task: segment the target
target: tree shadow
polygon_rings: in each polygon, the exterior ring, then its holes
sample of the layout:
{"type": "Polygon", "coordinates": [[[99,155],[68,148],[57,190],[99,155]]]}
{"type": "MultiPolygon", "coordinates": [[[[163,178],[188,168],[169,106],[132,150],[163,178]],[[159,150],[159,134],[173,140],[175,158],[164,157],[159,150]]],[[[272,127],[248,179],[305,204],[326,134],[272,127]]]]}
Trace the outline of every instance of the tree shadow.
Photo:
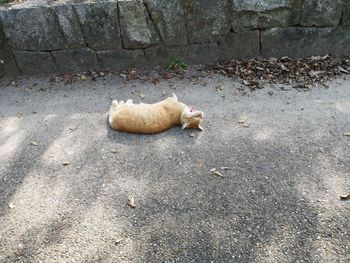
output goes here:
{"type": "MultiPolygon", "coordinates": [[[[231,123],[219,130],[221,119],[210,118],[211,123],[204,133],[197,133],[195,139],[189,136],[190,131],[182,131],[179,127],[156,135],[134,135],[112,131],[103,117],[104,113],[78,121],[79,128],[70,130],[71,123],[77,124],[74,113],[59,114],[44,124],[31,126],[1,176],[0,196],[1,250],[4,261],[46,261],[78,259],[85,262],[257,262],[340,261],[347,257],[346,247],[350,243],[344,237],[349,226],[347,203],[339,203],[329,190],[342,189],[339,184],[348,185],[346,177],[350,172],[346,164],[350,160],[342,141],[332,138],[330,134],[316,137],[318,130],[309,130],[297,137],[303,127],[296,126],[287,132],[272,128],[272,135],[255,138],[254,132],[231,123]],[[126,201],[129,194],[135,196],[136,209],[128,208],[126,201]],[[42,142],[36,147],[27,144],[38,135],[42,136],[42,142]],[[224,174],[223,178],[212,175],[210,171],[214,167],[224,174]],[[7,205],[13,199],[18,201],[14,209],[8,209],[7,205]],[[71,163],[66,166],[61,165],[66,155],[71,163]],[[232,169],[221,171],[221,166],[228,166],[232,169]],[[62,147],[68,150],[62,158],[62,147]],[[337,181],[337,186],[333,189],[332,180],[337,181]],[[56,158],[50,159],[50,153],[56,158]]],[[[29,123],[20,123],[18,130],[26,129],[29,123]]]]}

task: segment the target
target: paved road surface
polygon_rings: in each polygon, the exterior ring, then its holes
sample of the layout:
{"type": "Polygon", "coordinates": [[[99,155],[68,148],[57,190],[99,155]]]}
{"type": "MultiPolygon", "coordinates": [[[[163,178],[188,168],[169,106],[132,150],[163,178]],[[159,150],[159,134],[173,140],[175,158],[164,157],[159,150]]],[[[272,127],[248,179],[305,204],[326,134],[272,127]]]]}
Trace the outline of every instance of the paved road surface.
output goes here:
{"type": "Polygon", "coordinates": [[[307,92],[294,90],[276,85],[254,92],[242,92],[240,82],[215,75],[194,80],[190,78],[165,80],[155,85],[149,81],[134,80],[126,82],[118,76],[113,75],[92,81],[86,80],[67,85],[60,81],[51,84],[47,78],[25,79],[16,86],[1,82],[0,101],[0,262],[149,262],[350,262],[350,201],[340,201],[338,196],[350,191],[350,137],[343,136],[343,132],[350,132],[350,78],[339,78],[329,83],[329,89],[319,87],[307,92]],[[144,102],[156,102],[175,91],[181,101],[205,111],[205,132],[175,129],[152,136],[132,135],[115,132],[108,128],[106,118],[111,99],[133,99],[138,103],[141,93],[145,94],[144,102]],[[126,203],[129,194],[135,196],[136,208],[132,209],[126,203]],[[210,174],[213,167],[224,174],[223,178],[210,174]],[[225,90],[217,92],[215,87],[222,84],[225,90]],[[245,118],[248,128],[237,122],[245,118]],[[228,166],[231,170],[221,171],[221,166],[228,166]]]}

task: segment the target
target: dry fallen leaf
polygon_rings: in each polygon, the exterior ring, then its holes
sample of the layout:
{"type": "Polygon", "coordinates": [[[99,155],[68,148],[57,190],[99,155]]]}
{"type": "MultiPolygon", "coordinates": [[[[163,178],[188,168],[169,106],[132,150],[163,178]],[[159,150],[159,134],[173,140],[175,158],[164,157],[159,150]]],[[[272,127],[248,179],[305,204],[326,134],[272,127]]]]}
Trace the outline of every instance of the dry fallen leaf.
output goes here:
{"type": "Polygon", "coordinates": [[[195,137],[195,134],[194,133],[190,133],[189,136],[191,137],[195,137]]]}
{"type": "Polygon", "coordinates": [[[115,241],[115,245],[119,244],[120,243],[124,240],[124,238],[120,238],[115,241]]]}
{"type": "Polygon", "coordinates": [[[61,164],[63,165],[69,165],[71,163],[68,161],[66,161],[61,164]]]}
{"type": "Polygon", "coordinates": [[[115,149],[111,150],[111,153],[117,153],[117,150],[113,150],[115,149]]]}
{"type": "Polygon", "coordinates": [[[86,80],[86,76],[84,75],[82,75],[80,76],[81,80],[86,80]]]}
{"type": "Polygon", "coordinates": [[[224,177],[224,175],[217,171],[213,171],[212,174],[219,177],[224,177]]]}
{"type": "Polygon", "coordinates": [[[347,133],[343,133],[344,136],[350,136],[350,132],[345,132],[347,133]]]}
{"type": "Polygon", "coordinates": [[[197,165],[198,167],[202,167],[205,163],[203,159],[202,161],[201,159],[197,161],[197,165]]]}
{"type": "Polygon", "coordinates": [[[38,146],[38,143],[36,141],[32,141],[31,143],[30,141],[30,145],[37,146],[38,146]]]}
{"type": "Polygon", "coordinates": [[[224,170],[223,171],[231,169],[232,168],[224,166],[220,168],[222,169],[220,170],[224,170]]]}
{"type": "Polygon", "coordinates": [[[250,124],[249,123],[245,123],[244,122],[243,127],[247,127],[246,128],[250,126],[250,124]]]}
{"type": "Polygon", "coordinates": [[[9,203],[8,206],[11,210],[12,209],[14,208],[14,204],[13,203],[9,203]]]}
{"type": "Polygon", "coordinates": [[[243,119],[239,119],[238,122],[238,124],[243,124],[247,121],[243,119]]]}
{"type": "Polygon", "coordinates": [[[223,91],[224,89],[224,85],[221,84],[216,87],[216,91],[223,91]]]}
{"type": "Polygon", "coordinates": [[[343,195],[340,196],[340,199],[343,200],[349,200],[350,198],[350,192],[348,193],[347,193],[343,195]]]}
{"type": "Polygon", "coordinates": [[[224,177],[224,175],[219,172],[218,172],[216,168],[212,168],[211,170],[210,168],[210,172],[213,173],[211,174],[219,177],[224,177]]]}
{"type": "Polygon", "coordinates": [[[251,85],[251,82],[246,80],[244,80],[242,81],[244,85],[248,86],[251,85]]]}
{"type": "Polygon", "coordinates": [[[344,69],[343,67],[339,66],[338,67],[340,71],[341,72],[346,74],[350,74],[350,72],[349,71],[344,69]]]}
{"type": "Polygon", "coordinates": [[[139,95],[141,99],[144,99],[145,98],[145,94],[141,93],[139,95]]]}
{"type": "Polygon", "coordinates": [[[134,197],[130,195],[128,198],[127,204],[131,207],[133,208],[137,207],[135,205],[134,197]]]}

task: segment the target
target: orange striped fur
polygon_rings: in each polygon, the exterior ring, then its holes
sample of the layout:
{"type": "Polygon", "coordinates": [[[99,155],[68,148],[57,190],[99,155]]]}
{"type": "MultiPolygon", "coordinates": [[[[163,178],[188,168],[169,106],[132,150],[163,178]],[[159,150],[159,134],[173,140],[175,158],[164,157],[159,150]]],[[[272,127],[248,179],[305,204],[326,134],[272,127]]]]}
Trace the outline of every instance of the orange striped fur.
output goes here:
{"type": "Polygon", "coordinates": [[[189,128],[197,128],[203,130],[201,125],[203,120],[203,112],[199,111],[193,111],[186,105],[178,101],[177,97],[174,93],[172,98],[170,97],[160,102],[153,104],[149,104],[143,103],[134,105],[132,100],[125,101],[113,101],[109,113],[109,124],[113,129],[125,132],[147,134],[158,133],[175,126],[182,125],[182,129],[189,128]]]}

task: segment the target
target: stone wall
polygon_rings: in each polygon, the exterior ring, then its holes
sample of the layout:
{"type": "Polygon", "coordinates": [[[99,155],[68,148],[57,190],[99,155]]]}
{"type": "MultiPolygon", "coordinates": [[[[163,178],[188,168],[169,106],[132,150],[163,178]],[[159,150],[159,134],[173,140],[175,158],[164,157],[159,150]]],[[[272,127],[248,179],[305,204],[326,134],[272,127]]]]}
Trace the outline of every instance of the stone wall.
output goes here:
{"type": "Polygon", "coordinates": [[[163,65],[173,58],[183,58],[186,63],[208,63],[235,58],[249,58],[259,56],[281,56],[300,57],[330,53],[336,55],[350,55],[350,0],[193,0],[150,0],[58,1],[35,0],[0,8],[0,60],[2,73],[27,74],[82,71],[89,69],[117,70],[129,67],[149,66],[158,64],[163,65]]]}

